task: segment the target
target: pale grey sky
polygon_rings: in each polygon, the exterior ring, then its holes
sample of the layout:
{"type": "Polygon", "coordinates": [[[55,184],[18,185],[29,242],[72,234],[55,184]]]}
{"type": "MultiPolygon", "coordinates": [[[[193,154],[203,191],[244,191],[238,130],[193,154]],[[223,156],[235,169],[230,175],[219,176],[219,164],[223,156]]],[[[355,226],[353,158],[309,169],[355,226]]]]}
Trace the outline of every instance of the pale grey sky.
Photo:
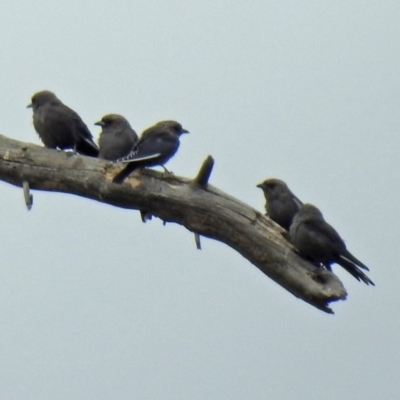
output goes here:
{"type": "Polygon", "coordinates": [[[282,178],[303,201],[314,202],[345,239],[349,249],[370,267],[375,288],[361,284],[339,267],[334,268],[348,289],[348,300],[332,306],[337,314],[331,317],[294,298],[228,247],[203,238],[203,251],[196,251],[192,234],[182,228],[155,220],[142,225],[139,214],[66,195],[34,192],[33,211],[26,211],[21,190],[2,183],[0,293],[0,398],[10,400],[112,399],[231,400],[397,399],[400,392],[399,250],[400,86],[400,3],[396,1],[226,1],[52,1],[3,0],[1,7],[0,133],[20,140],[41,143],[31,123],[31,110],[24,109],[34,92],[48,88],[79,113],[97,138],[100,129],[91,125],[107,112],[123,113],[138,132],[164,117],[178,120],[192,133],[182,138],[180,152],[167,166],[178,175],[193,177],[208,153],[217,159],[211,183],[262,211],[264,202],[261,191],[254,186],[267,177],[282,178]]]}

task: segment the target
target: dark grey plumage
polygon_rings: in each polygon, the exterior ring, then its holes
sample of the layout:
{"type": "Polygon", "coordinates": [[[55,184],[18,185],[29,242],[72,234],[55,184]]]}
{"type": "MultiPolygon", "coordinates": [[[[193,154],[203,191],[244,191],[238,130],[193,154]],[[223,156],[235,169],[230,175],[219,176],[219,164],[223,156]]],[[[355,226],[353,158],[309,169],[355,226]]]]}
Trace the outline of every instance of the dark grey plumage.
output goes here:
{"type": "Polygon", "coordinates": [[[348,251],[344,242],[335,229],[325,221],[322,214],[318,208],[310,204],[304,204],[294,218],[290,230],[290,237],[292,242],[302,256],[312,261],[323,264],[329,268],[331,264],[336,263],[340,265],[358,280],[368,284],[375,285],[360,269],[370,270],[361,262],[348,251]]]}
{"type": "Polygon", "coordinates": [[[295,215],[299,210],[302,204],[302,202],[291,192],[286,183],[278,179],[268,179],[256,186],[262,189],[266,200],[265,208],[268,217],[288,231],[295,215]]]}
{"type": "Polygon", "coordinates": [[[46,90],[35,93],[32,97],[32,101],[28,108],[33,108],[33,123],[36,131],[46,147],[59,150],[73,149],[79,153],[94,157],[98,157],[98,149],[87,126],[76,112],[61,102],[54,93],[46,90]]]}
{"type": "Polygon", "coordinates": [[[101,126],[102,130],[99,137],[99,158],[115,161],[120,158],[127,156],[132,150],[135,145],[138,141],[138,136],[129,123],[123,116],[116,114],[109,114],[104,116],[103,116],[101,120],[95,123],[95,125],[101,126]]]}
{"type": "Polygon", "coordinates": [[[179,137],[185,133],[190,133],[185,129],[183,129],[181,124],[175,121],[162,121],[147,129],[143,132],[137,144],[134,148],[130,155],[119,161],[127,163],[126,167],[114,177],[113,182],[118,183],[122,183],[125,178],[137,168],[149,167],[159,165],[163,166],[178,150],[180,143],[179,137]]]}

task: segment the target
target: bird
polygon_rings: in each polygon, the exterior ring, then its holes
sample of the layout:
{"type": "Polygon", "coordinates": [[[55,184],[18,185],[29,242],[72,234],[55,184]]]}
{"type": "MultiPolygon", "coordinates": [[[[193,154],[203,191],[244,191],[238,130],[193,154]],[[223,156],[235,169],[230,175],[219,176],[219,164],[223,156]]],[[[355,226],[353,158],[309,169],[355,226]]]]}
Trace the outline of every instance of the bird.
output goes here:
{"type": "Polygon", "coordinates": [[[26,108],[33,108],[33,124],[36,131],[44,144],[47,148],[64,150],[71,149],[81,154],[93,157],[97,157],[99,151],[87,126],[76,112],[61,102],[53,92],[45,90],[36,93],[32,96],[31,103],[26,108]]]}
{"type": "Polygon", "coordinates": [[[95,123],[95,125],[101,126],[102,130],[99,137],[99,153],[98,158],[115,161],[128,155],[138,141],[138,136],[129,123],[123,116],[116,114],[109,114],[104,116],[103,116],[101,120],[95,123]]]}
{"type": "Polygon", "coordinates": [[[183,128],[181,124],[175,121],[168,120],[159,122],[144,131],[141,136],[138,142],[131,153],[125,158],[117,160],[127,164],[125,168],[116,175],[113,180],[114,183],[122,183],[128,175],[138,168],[148,167],[160,165],[167,171],[164,165],[170,158],[174,156],[178,149],[180,144],[179,138],[183,134],[190,132],[183,128]]]}
{"type": "Polygon", "coordinates": [[[284,181],[272,178],[264,181],[256,186],[261,189],[262,189],[266,200],[265,208],[268,217],[287,231],[289,231],[293,218],[300,208],[302,203],[290,190],[284,181]]]}
{"type": "Polygon", "coordinates": [[[294,217],[290,230],[290,237],[291,241],[298,251],[300,255],[309,260],[317,263],[321,263],[330,270],[333,263],[337,263],[358,280],[367,284],[376,285],[360,270],[363,269],[369,271],[368,267],[359,260],[348,251],[343,240],[335,229],[329,224],[325,220],[320,210],[312,204],[303,204],[299,211],[294,217]]]}

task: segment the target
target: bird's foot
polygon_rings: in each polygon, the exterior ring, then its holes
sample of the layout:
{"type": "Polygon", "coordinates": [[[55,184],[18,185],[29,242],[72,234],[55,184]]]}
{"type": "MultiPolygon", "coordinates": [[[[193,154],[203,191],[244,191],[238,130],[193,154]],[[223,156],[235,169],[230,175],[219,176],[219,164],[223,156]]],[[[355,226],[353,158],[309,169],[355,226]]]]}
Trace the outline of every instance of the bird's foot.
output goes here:
{"type": "Polygon", "coordinates": [[[162,166],[162,167],[164,170],[163,177],[166,176],[166,177],[170,176],[174,176],[174,173],[173,172],[168,170],[165,166],[162,166]]]}

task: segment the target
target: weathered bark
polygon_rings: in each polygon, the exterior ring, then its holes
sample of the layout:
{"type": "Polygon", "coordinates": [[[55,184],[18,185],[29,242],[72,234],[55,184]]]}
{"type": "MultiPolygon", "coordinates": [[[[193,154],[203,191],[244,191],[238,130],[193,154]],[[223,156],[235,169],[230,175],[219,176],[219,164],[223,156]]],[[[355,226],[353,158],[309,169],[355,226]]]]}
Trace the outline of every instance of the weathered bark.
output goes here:
{"type": "Polygon", "coordinates": [[[206,160],[196,178],[192,180],[151,170],[136,171],[121,185],[111,183],[112,179],[122,166],[102,160],[47,149],[36,145],[19,142],[0,135],[0,179],[13,185],[24,187],[25,200],[28,206],[32,203],[29,188],[38,190],[64,192],[92,199],[118,207],[139,210],[144,214],[156,216],[167,222],[172,222],[182,225],[197,236],[196,244],[200,247],[199,235],[223,242],[234,249],[268,276],[295,296],[328,313],[333,313],[328,306],[330,302],[345,299],[347,294],[341,282],[333,273],[318,268],[300,258],[283,236],[284,231],[264,215],[238,200],[208,184],[213,164],[211,156],[206,160]]]}

